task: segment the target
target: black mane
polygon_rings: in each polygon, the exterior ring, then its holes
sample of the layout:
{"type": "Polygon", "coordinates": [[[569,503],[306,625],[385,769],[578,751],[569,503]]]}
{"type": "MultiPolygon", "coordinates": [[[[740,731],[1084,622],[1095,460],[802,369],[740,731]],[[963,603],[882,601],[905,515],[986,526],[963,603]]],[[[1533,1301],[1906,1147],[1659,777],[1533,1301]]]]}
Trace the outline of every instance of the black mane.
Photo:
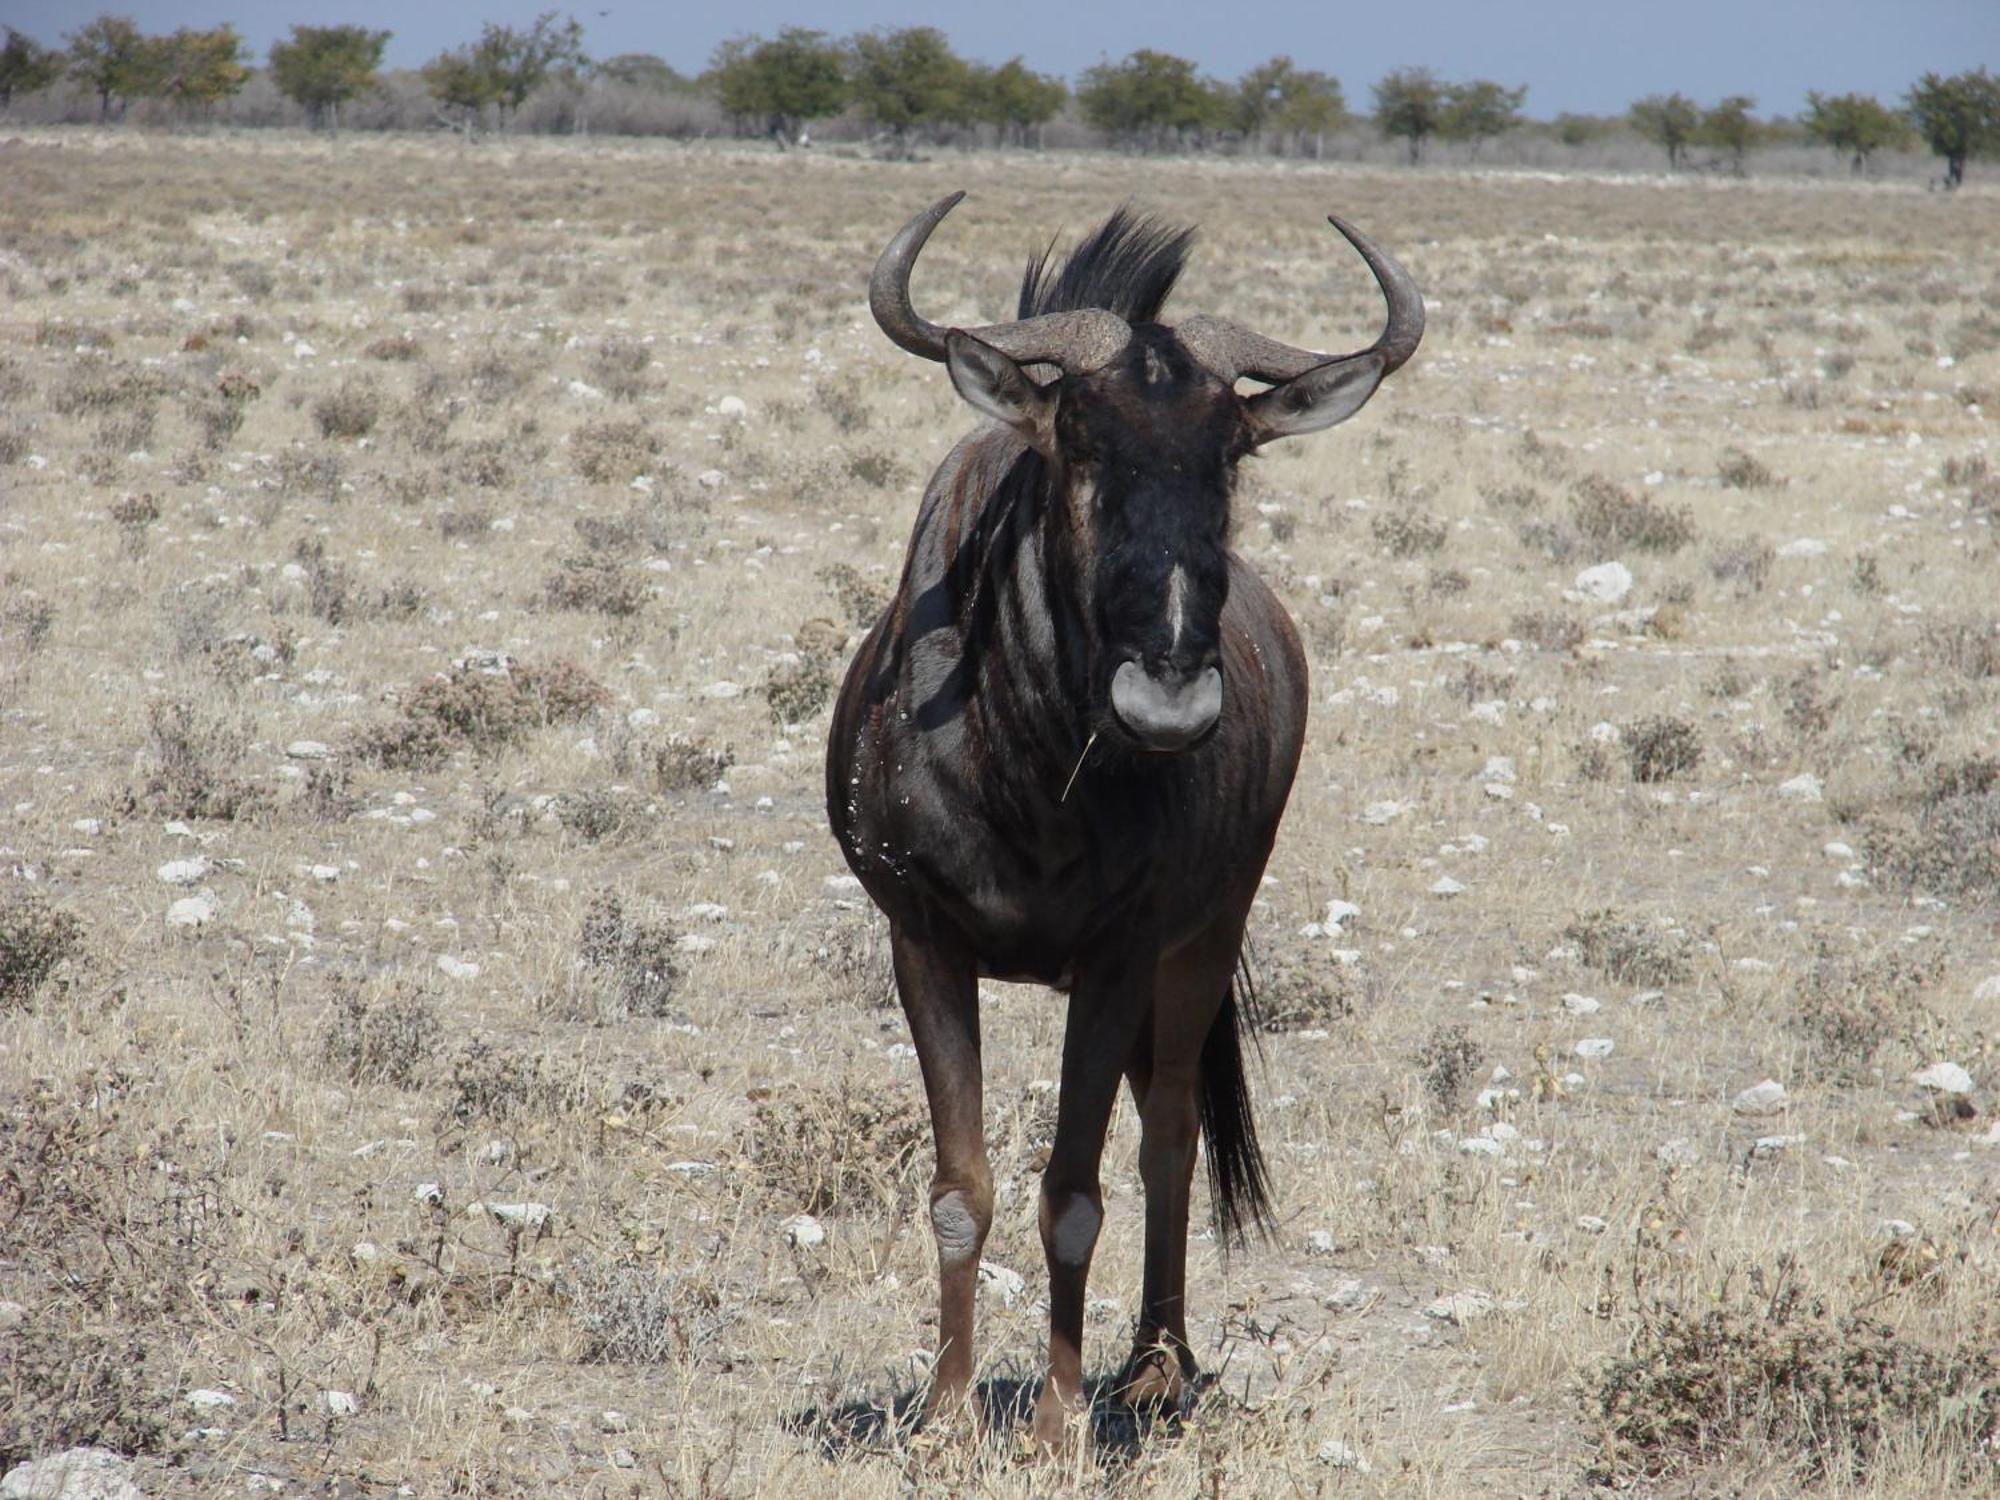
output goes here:
{"type": "Polygon", "coordinates": [[[1057,269],[1051,266],[1054,244],[1028,261],[1022,281],[1017,316],[1023,319],[1049,313],[1094,308],[1108,309],[1131,323],[1155,321],[1184,269],[1195,230],[1178,227],[1122,207],[1070,252],[1057,269]]]}

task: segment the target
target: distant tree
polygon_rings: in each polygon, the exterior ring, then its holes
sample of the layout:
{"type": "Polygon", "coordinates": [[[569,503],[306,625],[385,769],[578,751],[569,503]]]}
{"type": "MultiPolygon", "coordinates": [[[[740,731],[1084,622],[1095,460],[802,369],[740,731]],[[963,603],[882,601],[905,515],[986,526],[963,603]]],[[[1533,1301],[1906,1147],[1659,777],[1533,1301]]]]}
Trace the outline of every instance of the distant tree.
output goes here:
{"type": "Polygon", "coordinates": [[[160,50],[155,91],[190,113],[205,114],[220,100],[237,94],[249,78],[249,69],[242,63],[243,41],[232,25],[224,24],[204,32],[184,27],[152,44],[160,50]]]}
{"type": "Polygon", "coordinates": [[[623,85],[660,93],[681,92],[691,87],[691,80],[656,55],[648,53],[626,53],[598,62],[595,70],[598,77],[623,85]]]}
{"type": "Polygon", "coordinates": [[[724,112],[770,136],[782,150],[798,142],[808,121],[837,114],[847,105],[848,89],[841,50],[820,31],[788,26],[771,41],[752,36],[724,42],[713,55],[703,81],[714,89],[724,112]]]}
{"type": "Polygon", "coordinates": [[[553,78],[574,82],[589,62],[582,48],[582,27],[573,17],[559,20],[555,11],[540,13],[526,31],[487,22],[477,42],[442,54],[422,69],[427,88],[442,105],[462,109],[473,123],[491,104],[502,131],[529,96],[553,78]]]}
{"type": "Polygon", "coordinates": [[[1437,129],[1445,139],[1470,143],[1475,157],[1481,144],[1521,124],[1520,112],[1528,92],[1526,84],[1512,90],[1489,80],[1474,80],[1447,86],[1437,129]]]}
{"type": "Polygon", "coordinates": [[[950,122],[971,120],[975,111],[971,68],[953,52],[944,32],[932,27],[910,27],[861,32],[850,39],[850,98],[866,121],[891,133],[893,154],[907,156],[924,134],[950,122]]]}
{"type": "Polygon", "coordinates": [[[1383,135],[1392,138],[1402,137],[1407,143],[1410,163],[1419,162],[1424,140],[1438,131],[1442,123],[1447,97],[1445,87],[1428,68],[1405,68],[1390,73],[1373,85],[1374,118],[1383,135]]]}
{"type": "Polygon", "coordinates": [[[1552,122],[1557,139],[1567,146],[1580,147],[1591,144],[1606,137],[1614,128],[1613,122],[1597,116],[1562,111],[1552,122]]]}
{"type": "Polygon", "coordinates": [[[159,84],[164,53],[156,41],[145,36],[130,18],[103,13],[75,32],[66,34],[69,76],[89,86],[98,96],[100,122],[110,119],[115,107],[120,114],[131,98],[149,95],[159,84]]]}
{"type": "Polygon", "coordinates": [[[1945,187],[1955,188],[1963,183],[1966,161],[1971,157],[2000,152],[2000,83],[1983,68],[1947,77],[1928,71],[1906,94],[1907,114],[1918,133],[1946,163],[1945,187]]]}
{"type": "Polygon", "coordinates": [[[1865,171],[1870,157],[1879,150],[1892,148],[1909,137],[1909,123],[1871,96],[1855,93],[1829,97],[1815,91],[1807,93],[1808,108],[1802,124],[1808,136],[1850,159],[1851,170],[1858,173],[1865,171]]]}
{"type": "Polygon", "coordinates": [[[10,106],[16,93],[30,94],[48,86],[61,74],[63,65],[61,55],[11,27],[6,27],[4,45],[0,45],[0,109],[10,106]]]}
{"type": "Polygon", "coordinates": [[[378,72],[390,32],[351,25],[317,26],[293,25],[290,40],[273,43],[268,58],[272,79],[279,92],[305,109],[310,127],[338,129],[340,106],[377,86],[378,72]]]}
{"type": "Polygon", "coordinates": [[[1738,176],[1744,175],[1747,152],[1760,138],[1763,129],[1750,113],[1756,102],[1753,97],[1737,95],[1727,97],[1702,114],[1698,135],[1699,140],[1728,154],[1733,173],[1738,176]]]}
{"type": "Polygon", "coordinates": [[[1692,100],[1677,92],[1670,95],[1651,95],[1634,103],[1627,112],[1630,123],[1642,136],[1661,146],[1667,153],[1670,171],[1683,165],[1689,145],[1694,142],[1702,122],[1701,111],[1692,100]]]}
{"type": "Polygon", "coordinates": [[[475,130],[489,107],[500,104],[504,59],[489,35],[479,41],[440,53],[419,71],[427,91],[443,109],[460,111],[460,119],[454,123],[469,132],[475,130]]]}
{"type": "Polygon", "coordinates": [[[1311,139],[1315,157],[1323,153],[1325,136],[1344,126],[1348,114],[1339,80],[1319,71],[1299,68],[1289,56],[1276,56],[1245,74],[1236,87],[1233,109],[1235,126],[1249,136],[1270,134],[1284,147],[1303,148],[1304,141],[1311,139]]]}
{"type": "Polygon", "coordinates": [[[1183,143],[1190,134],[1200,134],[1226,124],[1229,104],[1222,91],[1199,76],[1195,62],[1151,49],[1139,49],[1117,64],[1101,63],[1086,71],[1075,95],[1085,121],[1129,144],[1150,148],[1183,143]]]}
{"type": "Polygon", "coordinates": [[[968,85],[976,119],[995,125],[1001,143],[1039,144],[1040,127],[1059,113],[1069,97],[1069,89],[1060,79],[1035,73],[1018,56],[995,69],[973,65],[968,85]]]}

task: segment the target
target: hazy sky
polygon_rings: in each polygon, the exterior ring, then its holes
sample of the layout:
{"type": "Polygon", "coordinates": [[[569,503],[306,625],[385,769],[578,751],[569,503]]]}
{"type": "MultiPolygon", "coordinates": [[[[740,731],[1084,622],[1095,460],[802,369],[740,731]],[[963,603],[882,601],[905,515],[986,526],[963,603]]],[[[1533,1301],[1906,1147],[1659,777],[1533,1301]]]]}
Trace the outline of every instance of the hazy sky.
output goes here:
{"type": "Polygon", "coordinates": [[[233,22],[259,57],[295,23],[351,22],[392,31],[388,64],[411,67],[475,35],[486,20],[523,25],[542,9],[561,8],[582,20],[591,56],[652,51],[683,71],[698,71],[720,40],[798,23],[840,35],[877,26],[934,25],[945,31],[962,55],[993,63],[1021,54],[1032,68],[1073,79],[1088,66],[1148,46],[1194,58],[1211,74],[1230,79],[1277,52],[1340,78],[1352,107],[1367,108],[1369,84],[1399,65],[1427,65],[1446,78],[1482,77],[1529,86],[1528,114],[1621,112],[1635,97],[1678,89],[1705,103],[1736,93],[1755,96],[1761,113],[1793,113],[1809,89],[1868,92],[1893,102],[1922,71],[2000,66],[2000,0],[1515,0],[1384,0],[1371,4],[1198,0],[1173,8],[1154,0],[957,0],[927,5],[886,0],[739,0],[702,4],[591,0],[564,8],[549,0],[482,0],[478,3],[416,5],[373,0],[0,0],[0,21],[50,43],[104,8],[133,17],[147,31],[233,22]]]}

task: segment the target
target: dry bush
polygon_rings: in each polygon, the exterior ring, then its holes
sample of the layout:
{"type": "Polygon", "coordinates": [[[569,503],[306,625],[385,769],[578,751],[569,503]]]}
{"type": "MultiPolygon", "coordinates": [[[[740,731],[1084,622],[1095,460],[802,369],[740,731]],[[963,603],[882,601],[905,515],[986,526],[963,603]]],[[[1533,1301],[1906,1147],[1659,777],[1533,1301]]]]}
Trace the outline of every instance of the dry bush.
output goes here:
{"type": "Polygon", "coordinates": [[[894,450],[886,448],[870,448],[850,455],[845,466],[849,477],[872,489],[889,489],[905,481],[909,475],[909,467],[894,450]]]}
{"type": "Polygon", "coordinates": [[[68,911],[51,905],[39,891],[16,888],[0,891],[0,1010],[27,1005],[64,966],[80,956],[84,945],[84,929],[80,920],[68,911]]]}
{"type": "Polygon", "coordinates": [[[1718,479],[1725,488],[1766,490],[1780,488],[1788,482],[1759,460],[1743,449],[1732,447],[1725,449],[1718,467],[1718,479]]]}
{"type": "Polygon", "coordinates": [[[644,802],[628,793],[605,787],[584,787],[560,794],[554,801],[553,809],[560,825],[568,832],[587,843],[597,843],[637,831],[642,825],[645,809],[644,802]]]}
{"type": "Polygon", "coordinates": [[[1449,536],[1447,523],[1426,510],[1397,511],[1377,516],[1371,524],[1371,532],[1378,543],[1393,557],[1404,558],[1433,554],[1443,548],[1449,536]]]}
{"type": "Polygon", "coordinates": [[[461,749],[487,755],[514,743],[534,729],[575,721],[611,703],[611,694],[585,670],[567,659],[559,658],[540,666],[517,663],[503,670],[489,671],[470,666],[455,666],[449,673],[425,680],[401,703],[397,717],[362,733],[358,748],[363,756],[385,767],[406,769],[432,765],[461,749]]]}
{"type": "Polygon", "coordinates": [[[157,816],[180,819],[236,820],[261,809],[268,801],[264,792],[236,775],[234,769],[247,749],[251,737],[242,726],[229,723],[184,698],[154,700],[148,707],[148,736],[145,749],[146,771],[130,797],[131,804],[157,816]]]}
{"type": "Polygon", "coordinates": [[[1960,615],[1930,620],[1920,631],[1918,641],[1919,654],[1926,662],[1974,682],[2000,677],[2000,620],[1976,615],[1960,615]]]}
{"type": "Polygon", "coordinates": [[[1691,943],[1686,933],[1624,914],[1611,907],[1584,912],[1564,928],[1561,940],[1575,946],[1584,964],[1623,983],[1654,988],[1684,983],[1692,976],[1691,943]]]}
{"type": "Polygon", "coordinates": [[[447,1086],[446,1114],[458,1124],[516,1121],[569,1115],[590,1104],[589,1088],[577,1075],[557,1076],[544,1054],[505,1051],[484,1040],[474,1040],[454,1056],[447,1086]]]}
{"type": "Polygon", "coordinates": [[[1914,788],[1888,797],[1863,817],[1864,850],[1872,869],[1891,882],[1945,897],[1989,898],[2000,891],[2000,759],[1979,756],[1926,767],[1914,788]]]}
{"type": "Polygon", "coordinates": [[[1785,1258],[1772,1275],[1752,1266],[1740,1291],[1729,1277],[1713,1294],[1654,1295],[1639,1308],[1627,1352],[1612,1360],[1587,1383],[1586,1406],[1604,1423],[1593,1480],[1625,1487],[1743,1458],[1745,1444],[1754,1444],[1802,1485],[1833,1477],[1863,1482],[1878,1460],[1915,1449],[1946,1462],[1967,1485],[1983,1490],[2000,1480],[1994,1446],[2000,1435],[2000,1329],[1979,1336],[1957,1326],[1923,1335],[1870,1316],[1866,1306],[1842,1305],[1833,1294],[1808,1290],[1796,1264],[1785,1258]]]}
{"type": "Polygon", "coordinates": [[[365,357],[384,362],[413,362],[422,356],[422,347],[412,336],[402,334],[381,337],[368,343],[362,351],[365,357]]]}
{"type": "Polygon", "coordinates": [[[764,687],[773,720],[780,726],[808,721],[824,707],[831,697],[835,688],[834,665],[824,654],[810,653],[772,670],[764,687]]]}
{"type": "Polygon", "coordinates": [[[1760,538],[1747,538],[1729,543],[1711,554],[1708,563],[1709,572],[1714,580],[1743,594],[1760,593],[1766,585],[1775,562],[1776,553],[1769,543],[1760,538]]]}
{"type": "Polygon", "coordinates": [[[53,1304],[34,1309],[30,1322],[0,1332],[0,1471],[77,1446],[101,1447],[126,1455],[159,1454],[172,1448],[177,1377],[170,1351],[161,1350],[161,1331],[108,1326],[53,1304]]]}
{"type": "Polygon", "coordinates": [[[583,1341],[582,1358],[585,1362],[645,1365],[702,1363],[727,1370],[731,1362],[716,1348],[721,1336],[738,1317],[742,1299],[728,1296],[709,1276],[670,1272],[637,1262],[601,1260],[587,1255],[569,1262],[556,1286],[583,1341]]]}
{"type": "Polygon", "coordinates": [[[1562,611],[1550,610],[1527,612],[1515,615],[1508,623],[1508,634],[1544,651],[1569,652],[1576,650],[1588,636],[1585,626],[1577,617],[1562,611]]]}
{"type": "Polygon", "coordinates": [[[650,346],[636,340],[613,339],[605,342],[593,355],[588,368],[587,380],[617,401],[633,401],[652,388],[652,380],[649,371],[653,359],[650,346]]]}
{"type": "Polygon", "coordinates": [[[591,554],[564,558],[544,579],[538,600],[547,609],[603,614],[614,618],[627,619],[641,612],[650,597],[650,587],[644,577],[607,558],[591,554]]]}
{"type": "Polygon", "coordinates": [[[1462,1104],[1465,1091],[1474,1080],[1484,1058],[1483,1049],[1471,1039],[1465,1025],[1435,1026],[1417,1050],[1413,1058],[1426,1091],[1441,1110],[1453,1112],[1462,1104]]]}
{"type": "Polygon", "coordinates": [[[1691,773],[1699,767],[1703,753],[1699,732],[1692,722],[1673,715],[1653,715],[1626,726],[1622,735],[1632,779],[1642,783],[1656,783],[1691,773]]]}
{"type": "Polygon", "coordinates": [[[812,403],[830,419],[837,430],[845,435],[866,430],[870,422],[870,415],[865,402],[848,382],[822,381],[813,386],[812,403]]]}
{"type": "Polygon", "coordinates": [[[618,894],[601,890],[585,911],[578,942],[577,981],[565,1012],[570,1018],[609,1021],[628,1016],[655,1018],[667,1015],[683,974],[675,950],[680,935],[670,923],[628,915],[618,894]]]}
{"type": "Polygon", "coordinates": [[[350,439],[363,437],[372,432],[382,413],[382,399],[373,384],[365,381],[346,380],[336,389],[313,402],[312,414],[321,436],[328,439],[350,439]]]}
{"type": "Polygon", "coordinates": [[[891,587],[884,581],[865,577],[852,563],[840,562],[820,568],[815,576],[834,596],[844,617],[857,628],[870,628],[889,605],[892,595],[891,587]]]}
{"type": "Polygon", "coordinates": [[[322,1037],[320,1053],[324,1063],[352,1083],[385,1083],[400,1089],[414,1089],[431,1079],[431,1061],[439,1050],[443,1030],[434,996],[418,984],[400,984],[385,994],[372,995],[352,981],[336,982],[333,1011],[322,1037]]]}
{"type": "Polygon", "coordinates": [[[649,766],[654,783],[660,791],[667,794],[703,791],[725,776],[735,761],[733,749],[727,746],[716,748],[704,738],[696,736],[674,735],[651,750],[649,766]]]}
{"type": "Polygon", "coordinates": [[[824,1214],[859,1212],[879,1214],[906,1211],[921,1174],[930,1138],[929,1118],[922,1101],[906,1090],[845,1078],[831,1086],[790,1085],[756,1092],[754,1116],[743,1147],[765,1193],[785,1211],[824,1214]]]}
{"type": "Polygon", "coordinates": [[[1689,508],[1664,506],[1643,494],[1633,494],[1600,475],[1589,475],[1577,481],[1572,490],[1571,509],[1576,528],[1586,537],[1603,547],[1627,547],[1646,552],[1675,553],[1694,539],[1695,525],[1689,508]]]}
{"type": "Polygon", "coordinates": [[[578,473],[588,481],[596,483],[625,482],[654,470],[661,450],[660,439],[639,419],[609,419],[581,425],[572,435],[570,441],[571,459],[578,473]]]}
{"type": "Polygon", "coordinates": [[[1353,968],[1316,959],[1292,948],[1263,963],[1256,977],[1254,1011],[1257,1026],[1267,1033],[1280,1034],[1310,1029],[1325,1029],[1355,1016],[1359,986],[1353,968]]]}
{"type": "Polygon", "coordinates": [[[448,541],[483,541],[491,538],[494,515],[490,507],[482,505],[455,506],[440,512],[435,519],[441,539],[448,541]]]}
{"type": "Polygon", "coordinates": [[[1880,1050],[1891,1040],[1912,1037],[1926,1028],[1930,1020],[1926,1002],[1944,976],[1943,952],[1898,945],[1870,954],[1839,954],[1822,938],[1799,986],[1796,1009],[1787,1024],[1811,1042],[1816,1055],[1836,1079],[1853,1080],[1874,1063],[1880,1050]]]}

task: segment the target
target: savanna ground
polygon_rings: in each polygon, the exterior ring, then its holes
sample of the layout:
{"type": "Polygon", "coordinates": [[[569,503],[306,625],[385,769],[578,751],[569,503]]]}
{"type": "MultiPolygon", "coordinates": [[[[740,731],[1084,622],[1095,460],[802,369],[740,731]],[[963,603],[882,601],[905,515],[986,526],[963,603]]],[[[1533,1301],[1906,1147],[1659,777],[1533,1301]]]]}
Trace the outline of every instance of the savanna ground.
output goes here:
{"type": "MultiPolygon", "coordinates": [[[[0,1460],[101,1443],[159,1494],[1535,1494],[1933,1494],[1995,1485],[2000,883],[2000,454],[2000,196],[1879,184],[1677,181],[986,155],[914,165],[647,144],[65,135],[8,144],[0,286],[0,1460]],[[908,213],[958,185],[972,190],[917,272],[918,305],[944,322],[1004,317],[1024,255],[1127,199],[1205,225],[1177,302],[1328,349],[1372,338],[1380,300],[1322,216],[1338,209],[1404,256],[1432,301],[1424,351],[1349,427],[1274,449],[1245,470],[1237,540],[1299,619],[1316,673],[1306,756],[1254,925],[1265,1012],[1259,1109],[1281,1214],[1269,1244],[1193,1247],[1197,1351],[1217,1379],[1185,1421],[1136,1435],[1111,1420],[1070,1465],[1030,1463],[1009,1427],[898,1438],[866,1412],[920,1386],[934,1314],[926,1117],[882,942],[824,827],[819,770],[830,686],[889,586],[927,469],[970,421],[941,371],[896,352],[866,317],[867,268],[908,213]],[[1615,560],[1632,579],[1593,598],[1578,573],[1615,560]]],[[[978,1351],[996,1403],[1035,1372],[1043,1315],[1033,1197],[1053,1117],[1061,1002],[998,985],[985,998],[990,1130],[1000,1194],[978,1351]]],[[[1139,1289],[1136,1129],[1114,1121],[1089,1331],[1097,1369],[1121,1357],[1139,1289]]]]}

